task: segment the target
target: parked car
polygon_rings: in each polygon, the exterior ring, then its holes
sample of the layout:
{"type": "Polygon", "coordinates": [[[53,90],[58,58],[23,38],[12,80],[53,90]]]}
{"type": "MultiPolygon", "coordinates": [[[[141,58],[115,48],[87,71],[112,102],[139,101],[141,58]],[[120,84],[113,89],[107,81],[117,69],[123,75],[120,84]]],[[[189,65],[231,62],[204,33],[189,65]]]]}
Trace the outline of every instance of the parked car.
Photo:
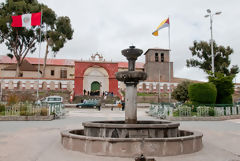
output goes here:
{"type": "Polygon", "coordinates": [[[96,107],[98,103],[98,100],[84,100],[83,103],[79,103],[75,106],[77,107],[81,107],[79,108],[86,107],[96,107]]]}

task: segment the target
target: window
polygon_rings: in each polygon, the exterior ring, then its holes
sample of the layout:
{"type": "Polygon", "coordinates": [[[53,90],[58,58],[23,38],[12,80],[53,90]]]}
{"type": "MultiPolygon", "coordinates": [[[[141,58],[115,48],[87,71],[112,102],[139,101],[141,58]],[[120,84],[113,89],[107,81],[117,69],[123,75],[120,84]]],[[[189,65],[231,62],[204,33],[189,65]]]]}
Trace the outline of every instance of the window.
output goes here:
{"type": "Polygon", "coordinates": [[[161,53],[161,62],[164,62],[164,53],[161,53]]]}
{"type": "Polygon", "coordinates": [[[158,62],[159,61],[158,57],[158,53],[155,53],[155,62],[158,62]]]}
{"type": "Polygon", "coordinates": [[[67,70],[66,69],[62,69],[60,72],[60,78],[67,78],[67,70]]]}
{"type": "Polygon", "coordinates": [[[51,70],[51,76],[54,76],[54,70],[51,70]]]}

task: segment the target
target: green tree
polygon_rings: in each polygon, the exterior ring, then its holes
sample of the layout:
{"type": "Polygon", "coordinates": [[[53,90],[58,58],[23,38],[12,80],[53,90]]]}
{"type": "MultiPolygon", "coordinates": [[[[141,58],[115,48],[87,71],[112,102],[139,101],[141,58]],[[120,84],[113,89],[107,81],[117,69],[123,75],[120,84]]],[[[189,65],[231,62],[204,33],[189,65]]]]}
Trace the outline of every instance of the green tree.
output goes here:
{"type": "Polygon", "coordinates": [[[215,76],[212,75],[208,77],[210,83],[211,82],[216,85],[217,91],[217,95],[216,104],[232,104],[232,94],[234,93],[234,89],[233,78],[236,76],[232,75],[228,76],[224,76],[224,74],[220,73],[216,73],[215,76]]]}
{"type": "Polygon", "coordinates": [[[6,3],[1,3],[0,16],[0,43],[4,43],[14,56],[15,57],[17,62],[16,75],[17,77],[20,76],[20,67],[24,59],[29,52],[32,53],[36,50],[35,44],[39,41],[39,27],[31,27],[31,29],[21,28],[12,28],[11,25],[11,16],[14,15],[20,15],[24,13],[32,13],[39,12],[41,9],[41,5],[35,0],[6,0],[6,3]]]}
{"type": "Polygon", "coordinates": [[[68,41],[66,40],[71,40],[73,35],[73,29],[72,29],[69,17],[64,16],[66,17],[58,17],[55,21],[51,21],[54,22],[49,28],[47,23],[46,26],[46,32],[45,36],[46,46],[46,50],[44,60],[43,70],[42,77],[45,77],[46,64],[47,58],[49,51],[49,46],[50,46],[53,52],[56,53],[62,48],[64,47],[64,44],[68,41]]]}
{"type": "MultiPolygon", "coordinates": [[[[193,57],[197,57],[197,59],[193,58],[187,60],[186,63],[187,63],[187,67],[198,67],[207,73],[212,70],[211,60],[212,62],[211,53],[211,44],[210,42],[200,41],[201,42],[194,41],[193,44],[193,46],[189,48],[192,53],[192,55],[193,57]]],[[[233,49],[228,46],[226,47],[222,46],[218,46],[215,42],[213,42],[214,60],[214,64],[215,72],[220,72],[226,74],[224,75],[229,75],[236,74],[239,72],[239,68],[237,65],[233,65],[230,69],[229,67],[231,62],[230,61],[230,55],[233,54],[233,49]]]]}
{"type": "Polygon", "coordinates": [[[175,88],[172,94],[172,97],[176,100],[184,103],[185,102],[189,99],[188,92],[188,88],[191,83],[190,81],[184,81],[180,83],[179,83],[176,88],[176,90],[175,88]]]}

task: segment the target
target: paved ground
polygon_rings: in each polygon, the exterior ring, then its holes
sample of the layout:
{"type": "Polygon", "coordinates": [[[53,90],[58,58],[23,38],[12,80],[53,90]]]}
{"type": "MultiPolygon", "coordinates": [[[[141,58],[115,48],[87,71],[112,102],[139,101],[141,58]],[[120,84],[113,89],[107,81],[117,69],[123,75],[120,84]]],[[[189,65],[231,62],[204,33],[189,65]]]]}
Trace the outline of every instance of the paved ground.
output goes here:
{"type": "MultiPolygon", "coordinates": [[[[74,128],[81,128],[81,122],[92,120],[116,120],[124,118],[124,114],[125,113],[115,108],[113,112],[109,109],[105,109],[99,112],[95,109],[70,109],[66,117],[63,119],[51,121],[21,121],[17,122],[13,121],[9,122],[0,122],[0,161],[113,161],[111,160],[120,161],[133,161],[133,158],[104,157],[87,155],[79,152],[70,151],[63,148],[60,143],[60,131],[65,129],[74,128]]],[[[228,120],[230,121],[207,122],[209,121],[189,122],[181,122],[180,129],[197,130],[203,132],[204,136],[203,140],[204,144],[204,148],[199,152],[191,154],[185,155],[167,157],[155,158],[158,161],[240,161],[240,120],[228,120]]],[[[138,119],[153,119],[145,114],[145,109],[139,109],[138,114],[138,119]]]]}

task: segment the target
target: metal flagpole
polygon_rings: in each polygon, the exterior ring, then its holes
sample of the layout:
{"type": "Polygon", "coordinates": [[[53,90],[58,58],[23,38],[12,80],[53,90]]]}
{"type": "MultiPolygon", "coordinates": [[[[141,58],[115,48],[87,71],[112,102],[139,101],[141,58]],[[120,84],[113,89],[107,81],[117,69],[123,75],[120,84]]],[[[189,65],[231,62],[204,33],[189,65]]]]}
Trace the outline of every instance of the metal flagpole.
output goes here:
{"type": "Polygon", "coordinates": [[[160,103],[161,99],[160,100],[161,96],[161,92],[160,94],[161,90],[160,86],[161,88],[160,83],[160,68],[159,70],[159,82],[158,95],[158,103],[160,103]]]}
{"type": "MultiPolygon", "coordinates": [[[[171,101],[171,84],[170,86],[171,82],[171,69],[170,56],[171,47],[170,44],[170,19],[169,22],[168,32],[169,42],[169,104],[171,101]]],[[[169,20],[169,17],[168,18],[169,20]]]]}
{"type": "Polygon", "coordinates": [[[39,48],[38,63],[38,74],[37,89],[37,102],[39,99],[39,85],[40,73],[39,75],[40,71],[40,61],[41,47],[41,29],[42,21],[42,17],[43,13],[41,8],[41,20],[40,27],[39,42],[39,48]]]}

